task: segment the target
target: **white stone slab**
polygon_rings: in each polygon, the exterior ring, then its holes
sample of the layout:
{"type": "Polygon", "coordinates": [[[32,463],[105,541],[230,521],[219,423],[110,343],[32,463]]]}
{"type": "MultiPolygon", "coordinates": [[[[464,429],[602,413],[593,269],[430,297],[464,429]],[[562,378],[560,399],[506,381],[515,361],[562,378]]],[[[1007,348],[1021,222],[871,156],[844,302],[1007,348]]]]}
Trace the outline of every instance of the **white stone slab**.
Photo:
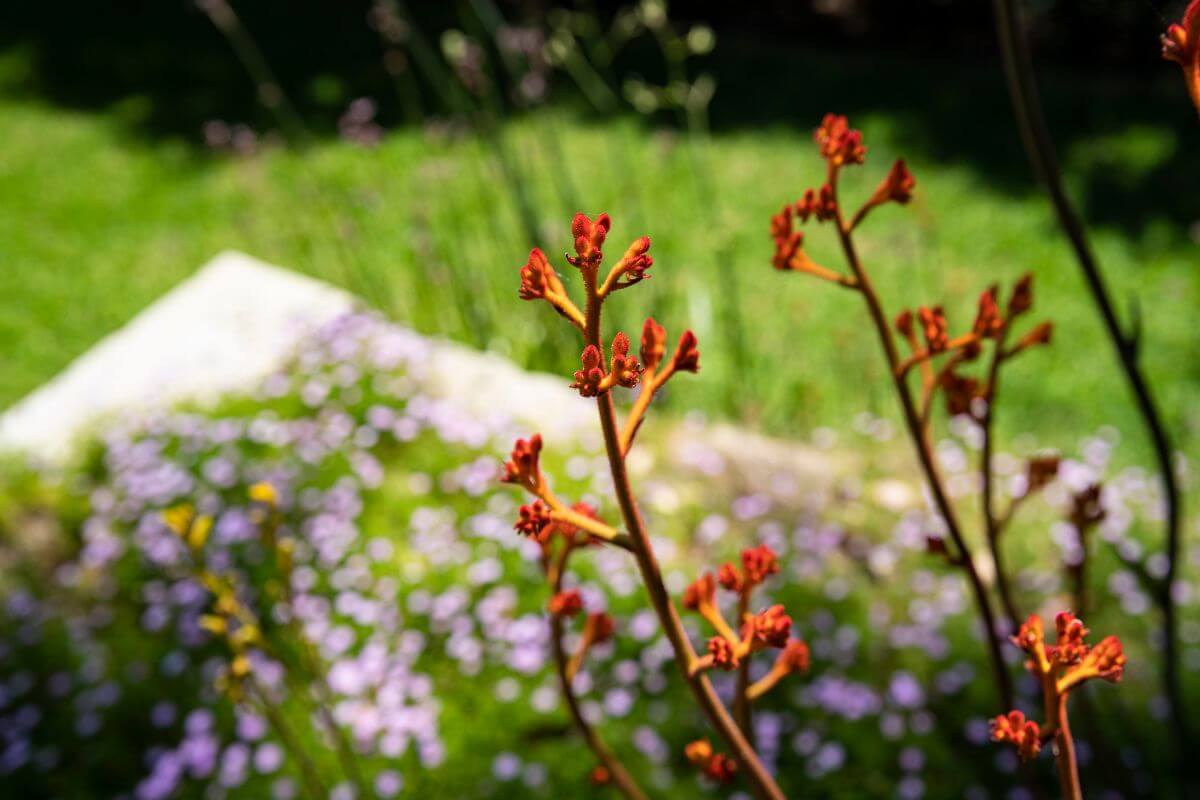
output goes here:
{"type": "Polygon", "coordinates": [[[73,442],[97,421],[112,414],[166,405],[184,400],[209,401],[229,391],[250,388],[276,368],[293,352],[299,334],[349,311],[355,302],[352,296],[329,285],[261,262],[238,252],[224,252],[143,311],[121,329],[103,339],[59,374],[0,417],[0,449],[22,451],[36,462],[58,463],[70,456],[73,442]]]}
{"type": "MultiPolygon", "coordinates": [[[[0,417],[0,450],[15,450],[48,467],[69,462],[74,445],[112,416],[187,402],[209,403],[230,392],[249,391],[288,362],[306,335],[355,308],[357,299],[340,289],[235,252],[224,252],[69,365],[67,369],[0,417]]],[[[568,377],[526,372],[504,357],[435,339],[423,375],[423,391],[450,399],[468,413],[485,420],[517,424],[542,433],[548,443],[583,439],[599,445],[595,405],[568,388],[568,377]]],[[[666,430],[671,451],[683,460],[716,458],[739,473],[749,486],[767,486],[781,475],[791,475],[807,490],[827,490],[837,477],[855,470],[853,459],[789,441],[772,439],[732,426],[679,423],[666,430]]]]}

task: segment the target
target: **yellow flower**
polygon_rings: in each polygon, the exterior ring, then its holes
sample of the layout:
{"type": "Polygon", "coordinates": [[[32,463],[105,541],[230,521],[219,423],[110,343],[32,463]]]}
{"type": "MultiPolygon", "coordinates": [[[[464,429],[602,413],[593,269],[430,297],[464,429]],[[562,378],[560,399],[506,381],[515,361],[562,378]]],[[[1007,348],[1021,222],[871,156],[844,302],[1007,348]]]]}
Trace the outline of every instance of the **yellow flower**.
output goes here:
{"type": "Polygon", "coordinates": [[[278,494],[276,489],[271,483],[265,482],[258,482],[249,487],[248,494],[251,501],[264,504],[274,509],[278,506],[278,494]]]}

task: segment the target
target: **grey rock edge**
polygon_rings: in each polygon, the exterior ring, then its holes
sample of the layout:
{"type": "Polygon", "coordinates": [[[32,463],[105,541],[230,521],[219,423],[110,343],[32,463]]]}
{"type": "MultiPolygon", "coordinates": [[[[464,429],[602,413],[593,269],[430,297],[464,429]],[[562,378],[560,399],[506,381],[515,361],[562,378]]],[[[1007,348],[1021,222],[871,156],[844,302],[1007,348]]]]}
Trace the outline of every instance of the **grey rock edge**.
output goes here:
{"type": "MultiPolygon", "coordinates": [[[[53,468],[68,464],[86,437],[114,417],[183,403],[211,403],[231,392],[248,391],[288,361],[304,334],[354,309],[359,301],[340,289],[235,252],[224,252],[70,364],[64,371],[0,416],[0,450],[19,453],[36,465],[53,468]]],[[[568,388],[563,377],[526,372],[505,358],[440,340],[430,340],[434,352],[429,361],[424,390],[452,401],[469,413],[485,419],[500,417],[524,424],[555,440],[595,436],[595,407],[568,388]]],[[[849,468],[846,457],[796,443],[773,439],[734,426],[681,423],[671,429],[672,449],[701,445],[718,455],[748,479],[786,471],[811,488],[826,488],[849,468]]],[[[919,500],[915,491],[897,492],[893,485],[880,505],[909,508],[919,500]]]]}

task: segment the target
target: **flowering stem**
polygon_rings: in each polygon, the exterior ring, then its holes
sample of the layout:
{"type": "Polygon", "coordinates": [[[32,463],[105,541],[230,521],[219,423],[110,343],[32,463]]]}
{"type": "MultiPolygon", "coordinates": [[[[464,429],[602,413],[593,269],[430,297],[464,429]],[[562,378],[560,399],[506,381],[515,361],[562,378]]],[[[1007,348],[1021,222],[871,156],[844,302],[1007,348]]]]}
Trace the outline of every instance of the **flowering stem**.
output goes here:
{"type": "MultiPolygon", "coordinates": [[[[959,553],[959,562],[966,574],[981,615],[997,689],[1004,707],[1012,707],[1011,680],[1002,656],[1000,640],[997,635],[994,615],[988,595],[963,536],[955,511],[948,498],[934,456],[928,433],[922,423],[904,374],[900,369],[900,357],[887,320],[876,292],[856,252],[850,230],[844,222],[839,208],[835,221],[844,255],[855,277],[886,356],[895,388],[900,399],[905,421],[936,506],[959,553]]],[[[836,172],[830,179],[836,202],[836,172]]]]}
{"type": "MultiPolygon", "coordinates": [[[[750,684],[749,676],[750,657],[741,659],[738,670],[735,697],[733,711],[735,719],[749,742],[754,746],[755,739],[753,729],[752,709],[748,692],[750,684]]],[[[737,622],[744,620],[748,611],[749,601],[749,591],[745,590],[739,594],[737,622]]]]}
{"type": "MultiPolygon", "coordinates": [[[[993,425],[993,415],[997,394],[1000,369],[1004,356],[1004,346],[1009,327],[1006,323],[999,333],[994,345],[988,373],[986,405],[979,423],[982,431],[981,473],[982,479],[981,498],[986,537],[993,563],[997,589],[1008,620],[1010,632],[1016,632],[1021,618],[1013,597],[1008,576],[1004,569],[999,545],[1000,521],[995,509],[993,488],[994,480],[993,450],[994,446],[993,425]]],[[[1076,614],[1083,610],[1076,607],[1076,614]]]]}
{"type": "MultiPolygon", "coordinates": [[[[636,504],[629,481],[611,392],[598,394],[597,406],[615,492],[625,524],[634,544],[633,551],[653,608],[673,649],[678,666],[701,707],[727,744],[746,777],[755,796],[767,800],[785,800],[783,794],[717,695],[709,679],[701,672],[692,673],[697,656],[663,581],[662,574],[636,504]]],[[[585,338],[587,344],[600,348],[601,297],[597,294],[595,269],[582,271],[587,295],[585,338]]]]}
{"type": "Polygon", "coordinates": [[[1113,346],[1151,440],[1163,486],[1166,514],[1165,527],[1167,571],[1153,595],[1163,614],[1164,646],[1162,680],[1170,708],[1170,719],[1178,751],[1177,774],[1188,775],[1182,764],[1192,745],[1179,674],[1176,607],[1172,591],[1177,576],[1180,542],[1181,503],[1173,463],[1173,448],[1147,380],[1141,370],[1138,357],[1138,336],[1127,332],[1118,319],[1107,288],[1089,244],[1085,228],[1064,189],[1059,165],[1037,92],[1032,62],[1014,0],[994,0],[993,6],[1009,90],[1021,138],[1032,167],[1046,191],[1062,229],[1068,239],[1113,346]]]}
{"type": "MultiPolygon", "coordinates": [[[[595,729],[586,721],[573,687],[573,670],[563,645],[563,615],[553,614],[551,618],[551,643],[561,691],[574,724],[595,756],[607,770],[610,778],[623,795],[631,800],[646,800],[646,796],[615,754],[609,749],[595,729]]],[[[562,592],[562,580],[570,547],[564,550],[551,575],[552,594],[562,592]]]]}
{"type": "Polygon", "coordinates": [[[1067,717],[1067,692],[1060,692],[1055,684],[1054,674],[1045,674],[1042,679],[1042,698],[1045,709],[1046,720],[1054,720],[1054,753],[1055,765],[1058,771],[1058,783],[1062,788],[1063,800],[1082,800],[1084,793],[1079,782],[1079,766],[1075,759],[1075,739],[1070,733],[1070,723],[1067,717]]]}

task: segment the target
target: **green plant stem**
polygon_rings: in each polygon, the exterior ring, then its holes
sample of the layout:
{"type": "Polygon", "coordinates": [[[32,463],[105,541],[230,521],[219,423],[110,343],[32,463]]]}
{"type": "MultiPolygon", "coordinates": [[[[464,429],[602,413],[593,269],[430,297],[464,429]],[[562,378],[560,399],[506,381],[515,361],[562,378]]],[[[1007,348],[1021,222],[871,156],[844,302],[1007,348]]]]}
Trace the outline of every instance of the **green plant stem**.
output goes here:
{"type": "MultiPolygon", "coordinates": [[[[1022,143],[1034,171],[1046,191],[1061,227],[1068,239],[1133,395],[1152,443],[1164,491],[1166,511],[1165,529],[1167,570],[1153,594],[1163,616],[1164,647],[1162,677],[1164,694],[1168,697],[1170,722],[1177,747],[1177,775],[1191,775],[1195,772],[1183,768],[1193,748],[1179,673],[1178,623],[1173,588],[1177,579],[1180,543],[1181,502],[1173,462],[1173,448],[1138,357],[1139,335],[1127,333],[1120,323],[1079,216],[1064,189],[1061,171],[1038,95],[1031,58],[1015,0],[994,0],[993,7],[1008,87],[1022,143]]],[[[1194,775],[1185,782],[1194,787],[1194,775]]]]}
{"type": "Polygon", "coordinates": [[[257,701],[256,704],[287,749],[297,761],[304,776],[305,792],[315,800],[322,800],[329,795],[313,763],[296,739],[278,711],[270,702],[265,692],[255,679],[249,678],[248,687],[257,701]]]}
{"type": "MultiPolygon", "coordinates": [[[[634,553],[653,608],[675,653],[677,666],[702,709],[730,748],[754,795],[762,800],[784,800],[784,795],[732,718],[705,673],[692,674],[691,667],[697,656],[664,583],[659,565],[632,492],[620,443],[620,436],[611,392],[603,392],[597,398],[597,406],[615,492],[626,527],[634,543],[634,553]]],[[[600,300],[596,293],[596,275],[583,269],[587,298],[585,341],[600,348],[600,300]]]]}

